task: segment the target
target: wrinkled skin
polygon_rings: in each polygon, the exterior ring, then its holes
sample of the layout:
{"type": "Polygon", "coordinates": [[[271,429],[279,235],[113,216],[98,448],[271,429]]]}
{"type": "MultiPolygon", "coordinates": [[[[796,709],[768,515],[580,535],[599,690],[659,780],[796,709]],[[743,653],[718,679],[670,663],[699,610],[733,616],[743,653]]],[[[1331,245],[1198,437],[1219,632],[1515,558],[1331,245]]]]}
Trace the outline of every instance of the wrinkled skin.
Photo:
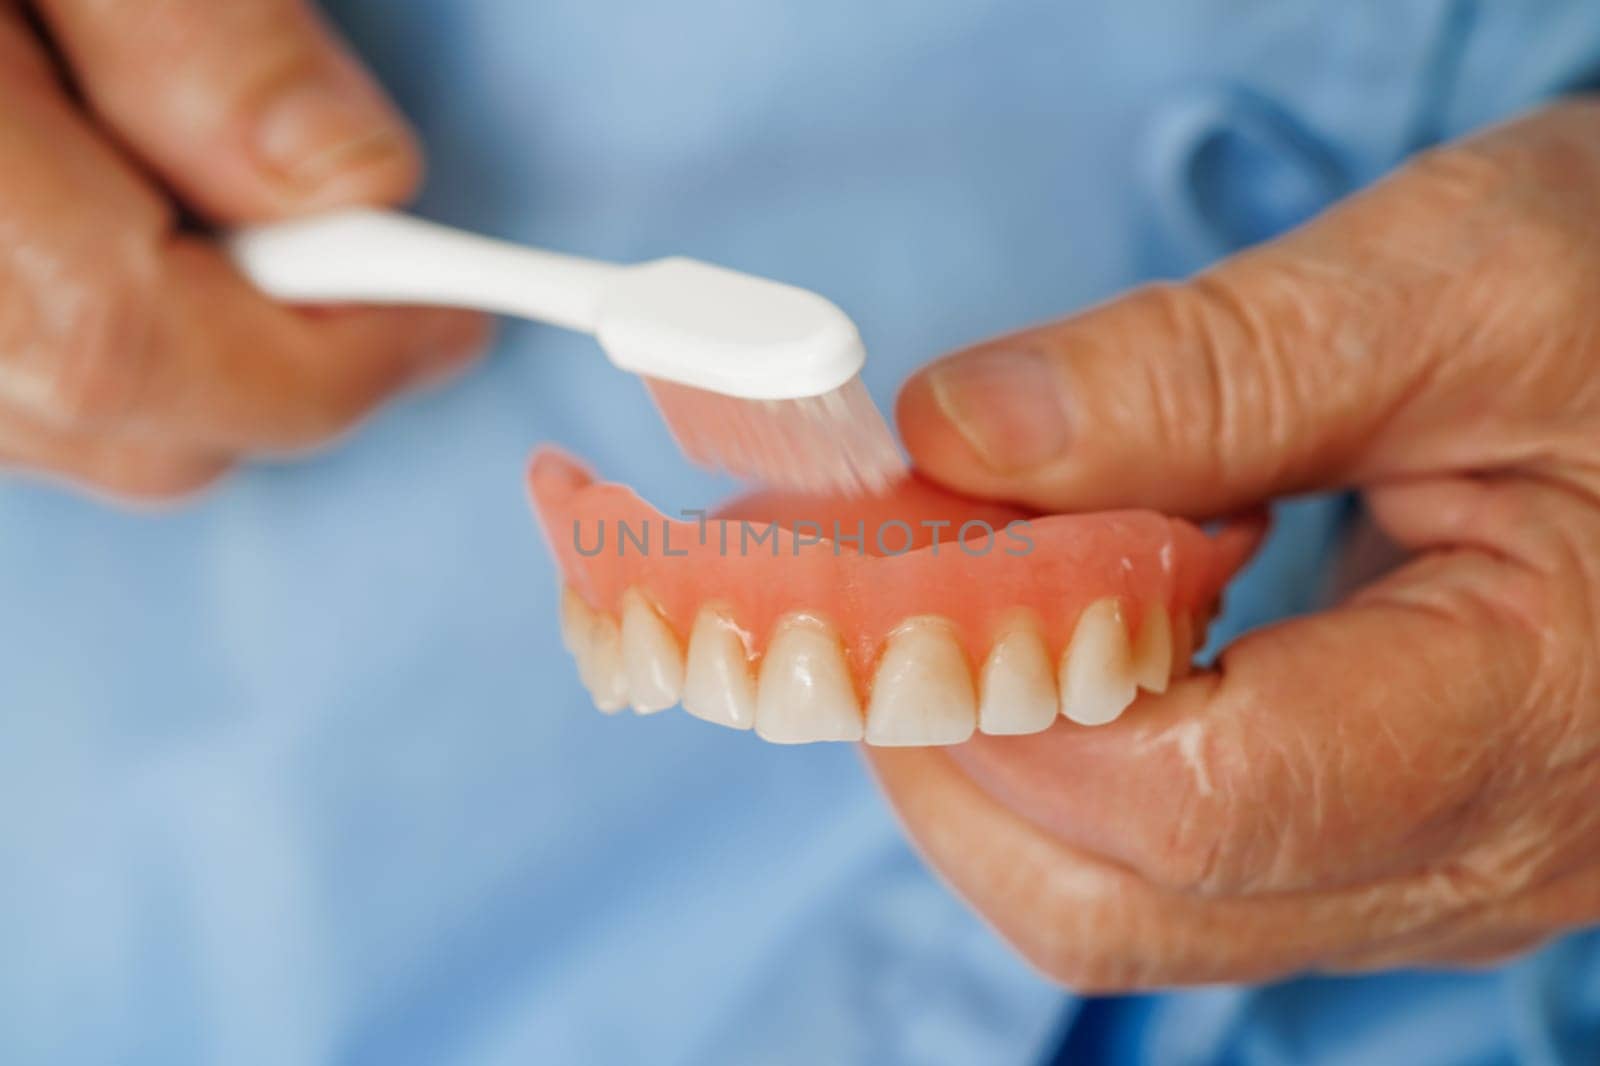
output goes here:
{"type": "Polygon", "coordinates": [[[301,313],[269,303],[233,271],[214,243],[178,227],[179,209],[218,226],[290,216],[338,205],[397,202],[410,194],[421,173],[416,145],[399,117],[303,0],[37,0],[26,13],[17,0],[0,0],[0,384],[0,468],[55,478],[119,497],[155,501],[185,495],[216,479],[241,457],[298,451],[337,436],[387,395],[451,371],[481,344],[484,323],[472,315],[405,309],[301,313]]]}
{"type": "Polygon", "coordinates": [[[1076,318],[992,342],[933,365],[910,382],[900,398],[900,426],[923,471],[962,491],[1050,508],[1152,507],[1186,515],[1218,514],[1310,488],[1359,487],[1379,528],[1409,553],[1408,561],[1325,613],[1284,623],[1239,640],[1216,665],[1098,730],[1062,726],[1030,738],[979,738],[961,748],[868,752],[913,839],[953,886],[1041,970],[1069,986],[1097,990],[1264,979],[1304,970],[1491,962],[1600,919],[1600,279],[1600,103],[1575,100],[1425,156],[1299,231],[1225,262],[1188,283],[1141,290],[1076,318]]]}

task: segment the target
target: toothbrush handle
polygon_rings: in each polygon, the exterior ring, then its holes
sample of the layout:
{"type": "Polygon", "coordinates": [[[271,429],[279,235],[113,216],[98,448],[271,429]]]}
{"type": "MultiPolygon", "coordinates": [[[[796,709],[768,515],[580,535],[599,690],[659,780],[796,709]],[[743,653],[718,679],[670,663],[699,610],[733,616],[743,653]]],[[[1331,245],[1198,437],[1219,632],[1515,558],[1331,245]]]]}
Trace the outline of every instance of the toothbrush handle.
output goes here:
{"type": "Polygon", "coordinates": [[[593,332],[600,295],[622,266],[528,248],[391,212],[355,208],[321,216],[253,227],[235,232],[227,242],[234,261],[259,288],[276,298],[303,303],[395,303],[472,308],[529,318],[584,332],[593,332]]]}

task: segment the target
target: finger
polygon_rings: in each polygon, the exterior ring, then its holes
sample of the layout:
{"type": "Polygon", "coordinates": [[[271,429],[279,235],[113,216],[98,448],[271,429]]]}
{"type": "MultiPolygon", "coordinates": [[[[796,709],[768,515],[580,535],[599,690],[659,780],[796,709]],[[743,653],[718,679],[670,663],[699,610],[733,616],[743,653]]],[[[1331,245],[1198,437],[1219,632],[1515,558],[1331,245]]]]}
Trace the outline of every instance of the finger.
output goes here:
{"type": "MultiPolygon", "coordinates": [[[[1170,890],[1214,895],[1295,891],[1396,877],[1467,849],[1471,840],[1494,839],[1505,769],[1531,760],[1526,723],[1538,721],[1540,687],[1532,681],[1547,661],[1543,620],[1501,604],[1539,601],[1516,564],[1467,553],[1413,563],[1333,612],[1287,623],[1246,637],[1225,651],[1216,670],[1177,684],[1162,698],[1147,698],[1112,726],[1084,729],[1063,725],[1032,738],[976,738],[951,756],[985,792],[1066,843],[1116,860],[1170,890]]],[[[1503,881],[1537,875],[1544,856],[1508,859],[1496,878],[1462,878],[1461,892],[1494,891],[1503,881]]],[[[1504,858],[1484,853],[1485,868],[1504,858]]]]}
{"type": "Polygon", "coordinates": [[[34,418],[21,410],[0,408],[0,466],[13,474],[42,475],[127,502],[162,503],[177,502],[213,485],[233,467],[232,457],[127,435],[81,434],[34,418]]]}
{"type": "Polygon", "coordinates": [[[214,220],[238,222],[352,203],[394,202],[409,197],[420,176],[419,152],[405,124],[371,78],[305,0],[37,0],[91,105],[186,201],[214,220]]]}
{"type": "Polygon", "coordinates": [[[1581,420],[1572,413],[1589,393],[1569,352],[1586,349],[1595,314],[1580,281],[1600,268],[1594,229],[1577,208],[1584,189],[1600,189],[1600,152],[1591,146],[1600,121],[1592,104],[1554,111],[1535,122],[1434,154],[1292,234],[1220,264],[1188,283],[1150,287],[1073,318],[987,343],[939,362],[908,381],[897,406],[901,431],[919,467],[960,490],[1054,509],[1146,506],[1187,514],[1223,514],[1271,495],[1507,462],[1508,442],[1524,427],[1581,453],[1581,420]]]}
{"type": "Polygon", "coordinates": [[[0,397],[19,409],[79,433],[141,431],[215,452],[297,449],[330,439],[394,390],[460,366],[484,336],[479,317],[449,312],[380,309],[306,315],[268,301],[238,275],[215,248],[196,239],[171,237],[172,221],[166,206],[85,123],[51,83],[0,70],[0,156],[11,163],[0,182],[0,223],[8,238],[0,244],[0,397]]]}
{"type": "MultiPolygon", "coordinates": [[[[137,379],[144,368],[136,366],[160,292],[159,249],[173,222],[168,205],[87,122],[52,79],[22,65],[0,65],[0,234],[0,397],[50,419],[105,383],[137,379]]],[[[25,49],[18,25],[0,20],[0,38],[25,49]]]]}
{"type": "Polygon", "coordinates": [[[1398,938],[1378,946],[1367,945],[1331,958],[1325,968],[1345,972],[1369,972],[1410,965],[1457,967],[1478,967],[1498,963],[1534,948],[1561,933],[1593,924],[1600,916],[1600,863],[1589,862],[1576,870],[1506,900],[1487,904],[1462,916],[1460,920],[1398,938]]]}
{"type": "Polygon", "coordinates": [[[137,400],[111,418],[114,423],[153,428],[211,448],[249,452],[290,453],[330,442],[399,390],[432,383],[463,368],[485,345],[490,324],[484,316],[460,311],[413,308],[355,309],[302,313],[263,299],[212,244],[182,238],[169,243],[162,258],[165,297],[152,333],[149,377],[137,387],[118,390],[121,395],[137,395],[137,400]]]}
{"type": "Polygon", "coordinates": [[[1163,891],[1131,872],[1072,847],[996,802],[953,765],[945,749],[867,748],[868,758],[907,830],[931,865],[1028,960],[1053,979],[1082,991],[1110,992],[1183,984],[1264,980],[1315,967],[1356,945],[1368,949],[1452,922],[1458,910],[1457,898],[1429,876],[1323,892],[1243,898],[1204,898],[1163,891]]]}

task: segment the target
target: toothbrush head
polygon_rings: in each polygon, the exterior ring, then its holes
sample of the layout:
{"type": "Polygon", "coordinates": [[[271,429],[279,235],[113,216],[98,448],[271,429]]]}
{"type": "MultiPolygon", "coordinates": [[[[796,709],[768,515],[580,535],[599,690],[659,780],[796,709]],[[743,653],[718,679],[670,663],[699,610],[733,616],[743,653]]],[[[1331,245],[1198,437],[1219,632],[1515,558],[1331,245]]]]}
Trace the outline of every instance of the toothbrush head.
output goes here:
{"type": "Polygon", "coordinates": [[[866,355],[854,323],[832,303],[809,291],[688,259],[674,258],[624,269],[608,287],[596,310],[595,334],[614,364],[643,376],[684,453],[693,461],[784,489],[864,495],[879,492],[905,473],[906,465],[886,422],[859,377],[866,355]]]}
{"type": "Polygon", "coordinates": [[[907,467],[892,433],[860,378],[853,375],[844,385],[817,396],[783,399],[745,399],[655,378],[644,379],[683,453],[693,462],[782,489],[808,493],[840,493],[856,497],[880,494],[906,475],[907,467]]]}

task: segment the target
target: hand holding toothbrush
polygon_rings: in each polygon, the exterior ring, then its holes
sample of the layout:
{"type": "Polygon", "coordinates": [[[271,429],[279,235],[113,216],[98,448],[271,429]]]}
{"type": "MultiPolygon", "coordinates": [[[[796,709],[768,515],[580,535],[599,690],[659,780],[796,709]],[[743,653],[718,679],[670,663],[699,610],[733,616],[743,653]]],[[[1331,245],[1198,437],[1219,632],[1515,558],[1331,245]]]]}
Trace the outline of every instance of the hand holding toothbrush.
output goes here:
{"type": "Polygon", "coordinates": [[[69,0],[37,0],[32,19],[13,3],[0,3],[0,382],[0,467],[49,476],[122,498],[165,499],[197,491],[243,456],[297,451],[327,441],[397,391],[453,371],[483,345],[484,319],[458,310],[360,309],[308,315],[279,305],[252,288],[212,242],[180,231],[177,206],[220,226],[280,219],[352,204],[385,204],[405,199],[419,180],[418,150],[401,120],[369,78],[304,4],[289,0],[173,0],[154,18],[141,5],[69,0]],[[77,104],[66,83],[79,87],[88,104],[77,104]],[[51,49],[64,56],[68,70],[56,69],[51,49]]]}

